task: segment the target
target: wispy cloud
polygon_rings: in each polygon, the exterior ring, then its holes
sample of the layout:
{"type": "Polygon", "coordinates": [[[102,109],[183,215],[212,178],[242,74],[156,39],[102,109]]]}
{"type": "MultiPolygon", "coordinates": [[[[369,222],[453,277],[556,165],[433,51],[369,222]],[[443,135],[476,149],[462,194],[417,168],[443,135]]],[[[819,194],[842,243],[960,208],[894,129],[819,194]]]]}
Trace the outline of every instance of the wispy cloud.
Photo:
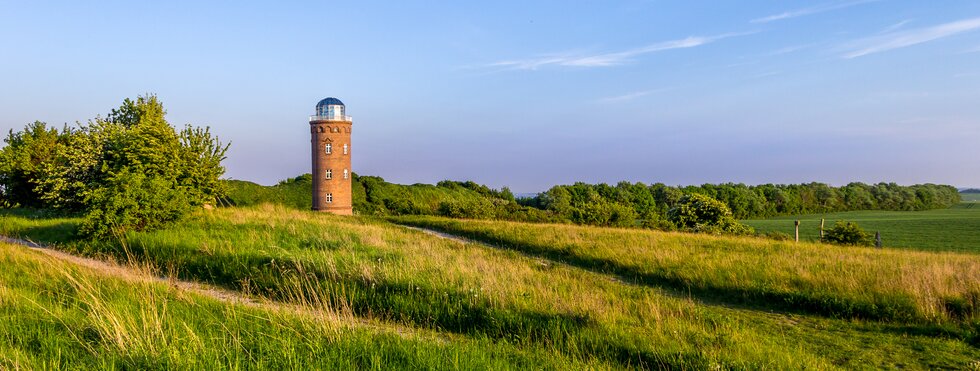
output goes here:
{"type": "Polygon", "coordinates": [[[628,101],[645,96],[656,93],[663,92],[670,89],[665,88],[661,88],[663,89],[658,89],[639,91],[629,93],[621,95],[601,98],[596,101],[603,103],[608,103],[623,102],[628,101]]]}
{"type": "Polygon", "coordinates": [[[911,22],[911,20],[903,20],[887,27],[878,33],[882,34],[889,33],[897,30],[902,27],[911,22]]]}
{"type": "Polygon", "coordinates": [[[850,43],[843,48],[847,51],[841,55],[842,58],[849,59],[906,47],[928,42],[962,33],[980,29],[980,18],[973,18],[938,25],[934,26],[884,34],[861,39],[850,43]]]}
{"type": "Polygon", "coordinates": [[[881,0],[857,0],[855,1],[829,3],[807,8],[798,9],[751,20],[750,23],[764,23],[810,15],[822,13],[846,8],[863,4],[880,1],[881,0]]]}
{"type": "Polygon", "coordinates": [[[485,67],[496,67],[508,69],[515,69],[532,70],[547,66],[586,67],[604,67],[620,65],[629,62],[635,57],[646,54],[676,49],[692,48],[708,44],[725,38],[744,35],[749,33],[732,33],[723,35],[707,36],[692,36],[682,39],[666,41],[624,51],[594,54],[575,54],[569,53],[545,55],[540,57],[518,60],[509,60],[492,63],[485,67]]]}

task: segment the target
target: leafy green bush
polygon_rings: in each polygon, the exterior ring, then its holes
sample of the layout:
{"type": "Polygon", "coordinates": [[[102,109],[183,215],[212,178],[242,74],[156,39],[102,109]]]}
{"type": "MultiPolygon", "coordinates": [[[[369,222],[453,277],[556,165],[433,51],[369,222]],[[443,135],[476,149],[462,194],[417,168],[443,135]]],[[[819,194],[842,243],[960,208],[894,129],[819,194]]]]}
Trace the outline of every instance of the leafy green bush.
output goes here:
{"type": "Polygon", "coordinates": [[[841,221],[837,221],[833,227],[825,231],[822,242],[843,245],[869,246],[873,246],[874,242],[871,235],[859,227],[856,223],[841,221]]]}
{"type": "Polygon", "coordinates": [[[126,168],[109,177],[103,185],[90,193],[87,202],[90,206],[80,227],[80,233],[102,238],[120,235],[127,230],[147,230],[161,227],[179,219],[191,209],[191,203],[188,198],[192,193],[186,191],[187,187],[180,186],[171,180],[156,176],[150,176],[141,172],[133,172],[126,168]]]}
{"type": "Polygon", "coordinates": [[[675,207],[669,210],[667,214],[667,219],[679,228],[686,231],[713,233],[749,234],[754,232],[750,227],[738,223],[733,217],[726,204],[706,195],[694,193],[682,196],[675,207]]]}

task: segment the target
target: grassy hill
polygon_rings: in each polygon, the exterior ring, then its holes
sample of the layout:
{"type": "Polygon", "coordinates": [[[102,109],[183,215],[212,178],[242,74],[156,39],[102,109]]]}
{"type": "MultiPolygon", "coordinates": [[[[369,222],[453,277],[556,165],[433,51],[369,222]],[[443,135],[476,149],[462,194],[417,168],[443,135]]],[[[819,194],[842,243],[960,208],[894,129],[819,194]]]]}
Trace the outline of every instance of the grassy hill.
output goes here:
{"type": "Polygon", "coordinates": [[[871,233],[881,231],[884,246],[888,247],[940,251],[954,251],[980,253],[980,204],[973,202],[964,202],[948,209],[921,211],[862,211],[777,217],[761,220],[746,220],[741,222],[755,228],[758,232],[763,233],[774,231],[792,235],[794,231],[794,220],[801,220],[800,239],[807,241],[819,241],[819,227],[821,219],[825,219],[825,228],[829,228],[838,220],[852,221],[871,233]]]}
{"type": "Polygon", "coordinates": [[[314,301],[295,301],[296,307],[254,306],[227,303],[195,293],[179,290],[155,279],[152,270],[119,278],[92,268],[75,266],[39,252],[0,242],[0,320],[0,369],[315,369],[441,368],[446,366],[446,360],[455,359],[460,367],[485,369],[521,365],[538,365],[550,368],[581,368],[590,366],[535,354],[528,354],[508,344],[477,339],[449,338],[435,332],[355,318],[314,301]]]}
{"type": "MultiPolygon", "coordinates": [[[[333,340],[328,332],[294,330],[293,321],[264,316],[284,333],[269,340],[268,348],[284,347],[282,359],[301,359],[307,354],[352,352],[351,357],[367,362],[379,359],[397,368],[426,368],[436,358],[455,363],[439,367],[584,368],[787,368],[963,368],[980,358],[977,333],[980,283],[963,277],[975,277],[980,268],[974,255],[853,248],[639,230],[412,217],[416,224],[443,229],[504,245],[504,249],[447,240],[371,218],[326,215],[268,205],[201,211],[168,230],[127,234],[125,243],[84,241],[71,236],[78,219],[48,218],[27,212],[7,213],[0,219],[0,233],[58,243],[59,249],[89,256],[108,256],[166,269],[184,279],[209,283],[287,304],[314,301],[346,318],[407,328],[407,339],[356,334],[349,342],[333,340]],[[452,340],[432,342],[416,354],[398,350],[412,345],[415,333],[432,334],[452,340]],[[486,352],[469,352],[483,346],[486,352]]],[[[97,329],[94,343],[72,338],[69,331],[53,324],[48,331],[62,337],[50,343],[110,350],[115,345],[97,329]]],[[[130,366],[166,364],[168,352],[146,352],[119,355],[120,362],[130,366]]],[[[254,356],[248,346],[212,350],[230,364],[254,356]]],[[[263,338],[263,326],[245,323],[227,328],[242,339],[263,338]]],[[[14,352],[38,359],[53,355],[2,337],[14,352]]],[[[174,344],[194,337],[179,331],[161,336],[174,344]]],[[[167,329],[184,327],[167,316],[157,316],[167,329]]],[[[11,287],[18,274],[10,274],[0,287],[11,287]]],[[[27,310],[11,314],[9,318],[31,318],[27,310]]],[[[217,334],[215,342],[238,344],[217,334]]]]}

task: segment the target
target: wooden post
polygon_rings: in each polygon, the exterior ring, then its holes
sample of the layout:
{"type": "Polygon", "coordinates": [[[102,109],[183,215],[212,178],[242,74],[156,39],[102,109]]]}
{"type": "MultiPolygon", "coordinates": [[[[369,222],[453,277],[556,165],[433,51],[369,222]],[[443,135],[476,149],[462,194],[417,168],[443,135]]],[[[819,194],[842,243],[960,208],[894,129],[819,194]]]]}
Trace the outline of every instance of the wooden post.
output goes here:
{"type": "Polygon", "coordinates": [[[875,244],[876,248],[882,248],[882,243],[880,231],[876,231],[875,238],[875,244]]]}
{"type": "Polygon", "coordinates": [[[822,242],[824,238],[824,227],[825,219],[821,219],[820,230],[820,238],[822,242]]]}
{"type": "Polygon", "coordinates": [[[795,242],[799,242],[799,230],[800,222],[801,221],[797,220],[795,222],[795,242]]]}

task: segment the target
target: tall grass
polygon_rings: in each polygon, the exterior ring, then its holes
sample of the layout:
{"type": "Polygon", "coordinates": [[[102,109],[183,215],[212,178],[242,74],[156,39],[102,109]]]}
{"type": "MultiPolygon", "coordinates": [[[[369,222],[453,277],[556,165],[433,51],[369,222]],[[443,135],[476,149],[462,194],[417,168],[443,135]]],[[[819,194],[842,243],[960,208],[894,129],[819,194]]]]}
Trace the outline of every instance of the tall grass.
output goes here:
{"type": "Polygon", "coordinates": [[[329,316],[317,316],[323,307],[266,307],[224,303],[193,293],[172,288],[144,274],[128,276],[124,279],[109,277],[90,269],[76,267],[21,247],[0,243],[0,320],[0,369],[80,369],[149,368],[175,369],[262,368],[280,369],[427,368],[431,369],[537,367],[549,369],[586,368],[606,368],[600,364],[579,362],[556,354],[523,352],[510,345],[478,340],[450,338],[427,331],[329,316]]]}
{"type": "Polygon", "coordinates": [[[533,255],[559,260],[594,271],[612,274],[626,280],[694,294],[706,300],[788,309],[840,317],[919,323],[965,325],[972,334],[980,320],[980,259],[968,254],[914,252],[775,241],[748,237],[726,237],[625,229],[596,228],[564,225],[547,225],[421,217],[405,217],[396,219],[400,223],[443,231],[502,246],[533,255]]]}
{"type": "MultiPolygon", "coordinates": [[[[118,243],[62,239],[58,248],[91,256],[133,256],[135,260],[169,268],[183,278],[207,282],[286,303],[312,301],[333,309],[338,315],[476,341],[486,341],[497,346],[512,346],[528,354],[607,367],[672,368],[820,368],[910,365],[962,366],[980,355],[980,351],[961,340],[918,333],[920,329],[900,324],[837,320],[702,303],[685,295],[633,283],[616,276],[558,263],[546,257],[528,257],[520,253],[445,240],[376,220],[326,215],[268,206],[220,209],[200,213],[170,230],[126,235],[126,250],[118,243]]],[[[54,227],[61,228],[72,220],[33,219],[26,217],[0,218],[0,233],[39,237],[54,227]]]]}

